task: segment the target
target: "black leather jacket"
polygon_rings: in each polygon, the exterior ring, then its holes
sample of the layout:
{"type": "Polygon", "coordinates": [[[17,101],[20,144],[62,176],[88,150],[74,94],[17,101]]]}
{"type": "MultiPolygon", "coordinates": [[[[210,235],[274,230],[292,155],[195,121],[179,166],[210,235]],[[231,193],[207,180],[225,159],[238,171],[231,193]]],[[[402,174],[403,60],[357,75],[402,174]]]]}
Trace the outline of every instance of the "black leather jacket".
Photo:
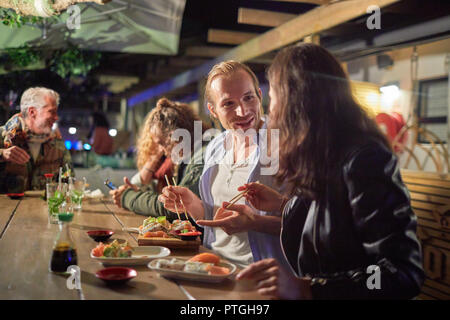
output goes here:
{"type": "Polygon", "coordinates": [[[416,235],[416,217],[411,208],[409,193],[402,181],[396,157],[382,145],[372,142],[359,147],[350,152],[340,167],[339,178],[329,184],[327,194],[319,201],[308,200],[299,196],[292,198],[287,204],[283,213],[281,239],[283,250],[293,270],[299,277],[308,276],[313,278],[312,290],[314,299],[407,299],[415,297],[419,292],[424,280],[421,247],[416,235]],[[367,269],[371,265],[379,266],[379,272],[367,269]],[[376,283],[378,273],[380,282],[376,283]]]}

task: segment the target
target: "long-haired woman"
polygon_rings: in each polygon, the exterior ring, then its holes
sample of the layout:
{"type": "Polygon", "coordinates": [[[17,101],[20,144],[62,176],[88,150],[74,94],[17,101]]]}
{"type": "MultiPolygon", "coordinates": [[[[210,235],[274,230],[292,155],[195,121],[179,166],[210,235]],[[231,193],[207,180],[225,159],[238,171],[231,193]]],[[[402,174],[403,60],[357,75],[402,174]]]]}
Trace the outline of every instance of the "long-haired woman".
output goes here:
{"type": "MultiPolygon", "coordinates": [[[[279,130],[279,170],[276,177],[280,183],[285,183],[289,186],[287,194],[282,195],[270,188],[257,183],[248,184],[238,189],[248,191],[247,200],[255,207],[270,211],[278,209],[283,218],[282,222],[281,243],[291,267],[291,271],[285,270],[273,259],[262,260],[248,267],[238,275],[238,279],[251,278],[257,281],[260,293],[286,299],[366,299],[370,298],[393,299],[407,299],[418,295],[424,277],[420,245],[416,236],[416,218],[411,208],[409,194],[401,178],[396,156],[392,152],[389,144],[374,122],[353,98],[349,81],[339,62],[325,48],[312,44],[302,44],[283,49],[277,55],[268,71],[268,78],[270,85],[270,128],[279,130]]],[[[252,209],[244,205],[235,205],[230,209],[240,212],[252,209]]]]}
{"type": "Polygon", "coordinates": [[[145,119],[136,143],[137,154],[136,161],[137,167],[139,171],[131,180],[132,184],[144,186],[151,184],[153,180],[157,180],[156,191],[160,192],[165,185],[165,176],[167,175],[170,180],[172,180],[174,165],[170,157],[166,157],[161,146],[154,141],[155,139],[149,129],[152,125],[152,113],[150,112],[145,119]]]}
{"type": "MultiPolygon", "coordinates": [[[[205,146],[199,146],[198,150],[195,149],[194,130],[196,121],[201,124],[202,133],[209,128],[195,113],[189,105],[162,98],[158,101],[156,106],[147,117],[144,129],[147,133],[151,139],[151,143],[163,153],[165,157],[171,159],[173,150],[179,142],[171,139],[172,135],[176,130],[181,129],[185,130],[190,136],[190,159],[186,159],[186,155],[178,155],[180,159],[172,159],[173,163],[178,163],[182,156],[184,159],[181,163],[173,166],[173,175],[178,185],[189,189],[198,195],[198,182],[203,169],[203,164],[202,157],[205,146]]],[[[115,204],[119,206],[139,214],[150,216],[159,216],[163,215],[168,216],[170,220],[176,219],[176,215],[164,208],[163,204],[158,201],[158,190],[140,190],[134,184],[128,183],[110,192],[115,204]]],[[[144,149],[140,143],[142,154],[144,149]]]]}

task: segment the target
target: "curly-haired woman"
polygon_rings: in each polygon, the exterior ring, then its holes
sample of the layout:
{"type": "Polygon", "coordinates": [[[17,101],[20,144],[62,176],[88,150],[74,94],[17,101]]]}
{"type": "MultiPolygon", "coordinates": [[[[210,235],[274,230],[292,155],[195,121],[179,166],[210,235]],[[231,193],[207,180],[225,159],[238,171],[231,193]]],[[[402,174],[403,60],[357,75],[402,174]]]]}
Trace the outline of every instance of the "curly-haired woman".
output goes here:
{"type": "Polygon", "coordinates": [[[136,163],[139,171],[136,175],[132,177],[131,182],[132,184],[154,188],[159,193],[166,184],[165,179],[165,175],[167,175],[169,179],[172,179],[174,166],[171,157],[166,157],[163,149],[160,145],[156,143],[154,138],[150,130],[147,129],[151,127],[152,113],[149,113],[146,117],[137,141],[137,156],[136,163]],[[153,179],[157,181],[156,187],[152,185],[153,179]]]}
{"type": "MultiPolygon", "coordinates": [[[[196,121],[201,121],[189,105],[162,98],[158,101],[156,107],[148,114],[138,146],[138,166],[143,163],[144,169],[148,162],[153,163],[158,163],[157,159],[162,153],[167,159],[171,159],[174,147],[179,143],[171,138],[173,133],[178,129],[183,129],[191,136],[191,159],[182,161],[177,165],[172,165],[173,169],[173,176],[179,186],[184,186],[199,195],[198,184],[203,168],[203,160],[202,156],[204,151],[205,145],[197,150],[194,147],[194,129],[196,121]],[[142,160],[151,158],[155,160],[142,160]],[[152,150],[159,150],[153,153],[152,150]]],[[[176,219],[176,214],[165,209],[163,204],[158,201],[158,190],[141,190],[130,183],[128,183],[110,192],[115,204],[138,214],[149,216],[158,216],[165,215],[171,220],[176,219]]],[[[210,127],[202,122],[202,134],[210,127]]],[[[141,181],[145,182],[146,177],[141,175],[141,181]]],[[[175,159],[171,160],[176,163],[175,159]]],[[[153,166],[148,169],[152,170],[153,166]]]]}

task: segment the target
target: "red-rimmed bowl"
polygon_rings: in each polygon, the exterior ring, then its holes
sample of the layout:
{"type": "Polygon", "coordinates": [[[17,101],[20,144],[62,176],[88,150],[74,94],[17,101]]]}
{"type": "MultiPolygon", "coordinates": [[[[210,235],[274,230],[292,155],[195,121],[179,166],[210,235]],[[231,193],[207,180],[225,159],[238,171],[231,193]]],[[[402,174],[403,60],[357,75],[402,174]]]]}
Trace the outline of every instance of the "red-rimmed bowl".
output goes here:
{"type": "Polygon", "coordinates": [[[95,241],[98,242],[104,242],[108,240],[114,233],[113,231],[109,230],[91,230],[86,233],[95,241]]]}
{"type": "Polygon", "coordinates": [[[7,196],[11,198],[12,199],[21,199],[24,195],[24,193],[7,193],[7,196]]]}
{"type": "Polygon", "coordinates": [[[197,239],[202,233],[198,231],[194,231],[196,232],[180,233],[179,235],[181,238],[181,240],[189,241],[193,241],[197,239]]]}
{"type": "Polygon", "coordinates": [[[108,267],[110,268],[105,268],[100,270],[96,272],[96,277],[99,278],[109,284],[123,284],[137,276],[137,273],[135,269],[123,267],[108,267]]]}

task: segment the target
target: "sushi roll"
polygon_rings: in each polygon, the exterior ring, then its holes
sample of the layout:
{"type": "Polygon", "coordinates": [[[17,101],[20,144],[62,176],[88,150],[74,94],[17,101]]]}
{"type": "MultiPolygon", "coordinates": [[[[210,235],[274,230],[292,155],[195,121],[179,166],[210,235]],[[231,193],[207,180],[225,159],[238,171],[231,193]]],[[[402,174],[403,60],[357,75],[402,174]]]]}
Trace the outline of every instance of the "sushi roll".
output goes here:
{"type": "Polygon", "coordinates": [[[188,262],[190,261],[186,262],[184,267],[184,271],[189,272],[203,273],[207,274],[209,270],[209,266],[211,266],[213,265],[209,263],[195,262],[188,262]]]}
{"type": "Polygon", "coordinates": [[[140,231],[141,234],[143,235],[148,232],[164,231],[164,228],[160,223],[156,222],[152,222],[143,227],[140,231]]]}
{"type": "Polygon", "coordinates": [[[181,271],[184,269],[184,261],[174,258],[170,261],[169,266],[170,264],[170,269],[181,271]]]}

